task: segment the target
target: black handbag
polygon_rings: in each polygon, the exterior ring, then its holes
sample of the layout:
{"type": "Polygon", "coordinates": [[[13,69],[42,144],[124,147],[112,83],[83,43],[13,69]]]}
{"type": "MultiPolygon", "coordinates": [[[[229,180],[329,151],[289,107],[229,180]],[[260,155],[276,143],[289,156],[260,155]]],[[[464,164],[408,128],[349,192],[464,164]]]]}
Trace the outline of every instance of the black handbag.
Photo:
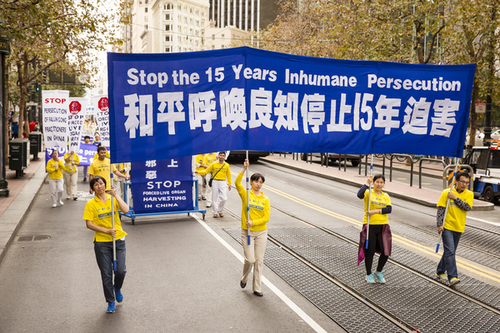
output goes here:
{"type": "Polygon", "coordinates": [[[214,178],[220,170],[224,167],[225,163],[224,163],[222,167],[220,167],[222,168],[218,170],[213,177],[211,177],[208,183],[209,187],[212,187],[212,182],[214,178]]]}

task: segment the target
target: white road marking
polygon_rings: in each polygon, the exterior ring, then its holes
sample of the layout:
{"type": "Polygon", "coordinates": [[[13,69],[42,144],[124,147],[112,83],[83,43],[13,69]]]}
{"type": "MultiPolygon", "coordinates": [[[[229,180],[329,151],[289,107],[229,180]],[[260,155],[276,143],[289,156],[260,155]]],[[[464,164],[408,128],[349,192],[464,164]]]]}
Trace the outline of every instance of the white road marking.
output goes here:
{"type": "MultiPolygon", "coordinates": [[[[273,284],[265,277],[263,275],[262,280],[286,305],[287,305],[301,318],[314,330],[317,332],[326,333],[326,331],[310,317],[291,300],[273,284]]],[[[216,233],[204,222],[200,218],[194,214],[189,214],[193,217],[213,236],[223,245],[243,264],[244,260],[243,256],[239,253],[223,239],[216,233]]]]}
{"type": "Polygon", "coordinates": [[[467,215],[467,219],[471,219],[482,222],[490,224],[497,226],[500,226],[500,223],[491,222],[486,220],[481,219],[468,216],[467,215]]]}

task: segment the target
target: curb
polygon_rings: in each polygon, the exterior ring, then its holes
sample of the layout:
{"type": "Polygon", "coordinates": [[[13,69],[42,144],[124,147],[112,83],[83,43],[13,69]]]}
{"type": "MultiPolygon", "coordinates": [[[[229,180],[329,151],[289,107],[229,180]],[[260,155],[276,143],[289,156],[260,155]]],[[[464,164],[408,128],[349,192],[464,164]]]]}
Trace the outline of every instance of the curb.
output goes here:
{"type": "Polygon", "coordinates": [[[7,209],[2,215],[2,222],[0,225],[0,265],[14,239],[25,220],[32,207],[37,196],[47,176],[45,172],[44,163],[41,163],[34,175],[19,193],[7,209]]]}

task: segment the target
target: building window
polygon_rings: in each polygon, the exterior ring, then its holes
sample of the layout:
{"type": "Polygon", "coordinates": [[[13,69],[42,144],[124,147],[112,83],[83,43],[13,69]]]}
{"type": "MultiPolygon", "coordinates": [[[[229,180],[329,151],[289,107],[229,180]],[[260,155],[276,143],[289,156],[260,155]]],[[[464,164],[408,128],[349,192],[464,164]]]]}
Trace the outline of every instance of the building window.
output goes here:
{"type": "Polygon", "coordinates": [[[224,34],[221,34],[221,39],[224,40],[225,36],[224,34]]]}
{"type": "Polygon", "coordinates": [[[215,40],[215,34],[212,34],[212,40],[215,40]]]}
{"type": "Polygon", "coordinates": [[[171,40],[171,36],[170,35],[166,35],[165,38],[165,42],[170,42],[171,40]]]}
{"type": "Polygon", "coordinates": [[[148,30],[148,25],[146,25],[148,24],[144,25],[144,29],[147,30],[148,30]]]}
{"type": "Polygon", "coordinates": [[[145,7],[145,11],[147,14],[148,11],[148,7],[145,7]]]}
{"type": "Polygon", "coordinates": [[[170,21],[170,13],[166,13],[168,14],[165,14],[165,19],[166,21],[170,21]]]}
{"type": "Polygon", "coordinates": [[[170,31],[172,29],[171,25],[165,25],[165,31],[170,31]]]}

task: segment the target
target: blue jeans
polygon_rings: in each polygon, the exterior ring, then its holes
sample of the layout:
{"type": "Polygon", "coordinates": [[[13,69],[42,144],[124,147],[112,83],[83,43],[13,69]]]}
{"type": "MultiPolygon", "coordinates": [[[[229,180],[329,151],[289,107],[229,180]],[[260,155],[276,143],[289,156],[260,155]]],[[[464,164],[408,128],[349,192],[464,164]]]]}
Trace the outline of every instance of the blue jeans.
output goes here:
{"type": "Polygon", "coordinates": [[[446,271],[448,274],[448,279],[450,280],[453,278],[458,278],[456,263],[456,259],[455,255],[462,233],[444,229],[442,236],[444,253],[438,265],[436,273],[439,274],[444,274],[446,271]]]}
{"type": "MultiPolygon", "coordinates": [[[[106,303],[115,301],[115,294],[113,288],[113,247],[112,242],[94,242],[94,247],[97,263],[100,269],[106,303]]],[[[120,290],[122,287],[126,272],[125,260],[126,254],[126,249],[125,240],[116,240],[116,253],[117,269],[114,273],[114,283],[116,290],[120,290]]]]}

